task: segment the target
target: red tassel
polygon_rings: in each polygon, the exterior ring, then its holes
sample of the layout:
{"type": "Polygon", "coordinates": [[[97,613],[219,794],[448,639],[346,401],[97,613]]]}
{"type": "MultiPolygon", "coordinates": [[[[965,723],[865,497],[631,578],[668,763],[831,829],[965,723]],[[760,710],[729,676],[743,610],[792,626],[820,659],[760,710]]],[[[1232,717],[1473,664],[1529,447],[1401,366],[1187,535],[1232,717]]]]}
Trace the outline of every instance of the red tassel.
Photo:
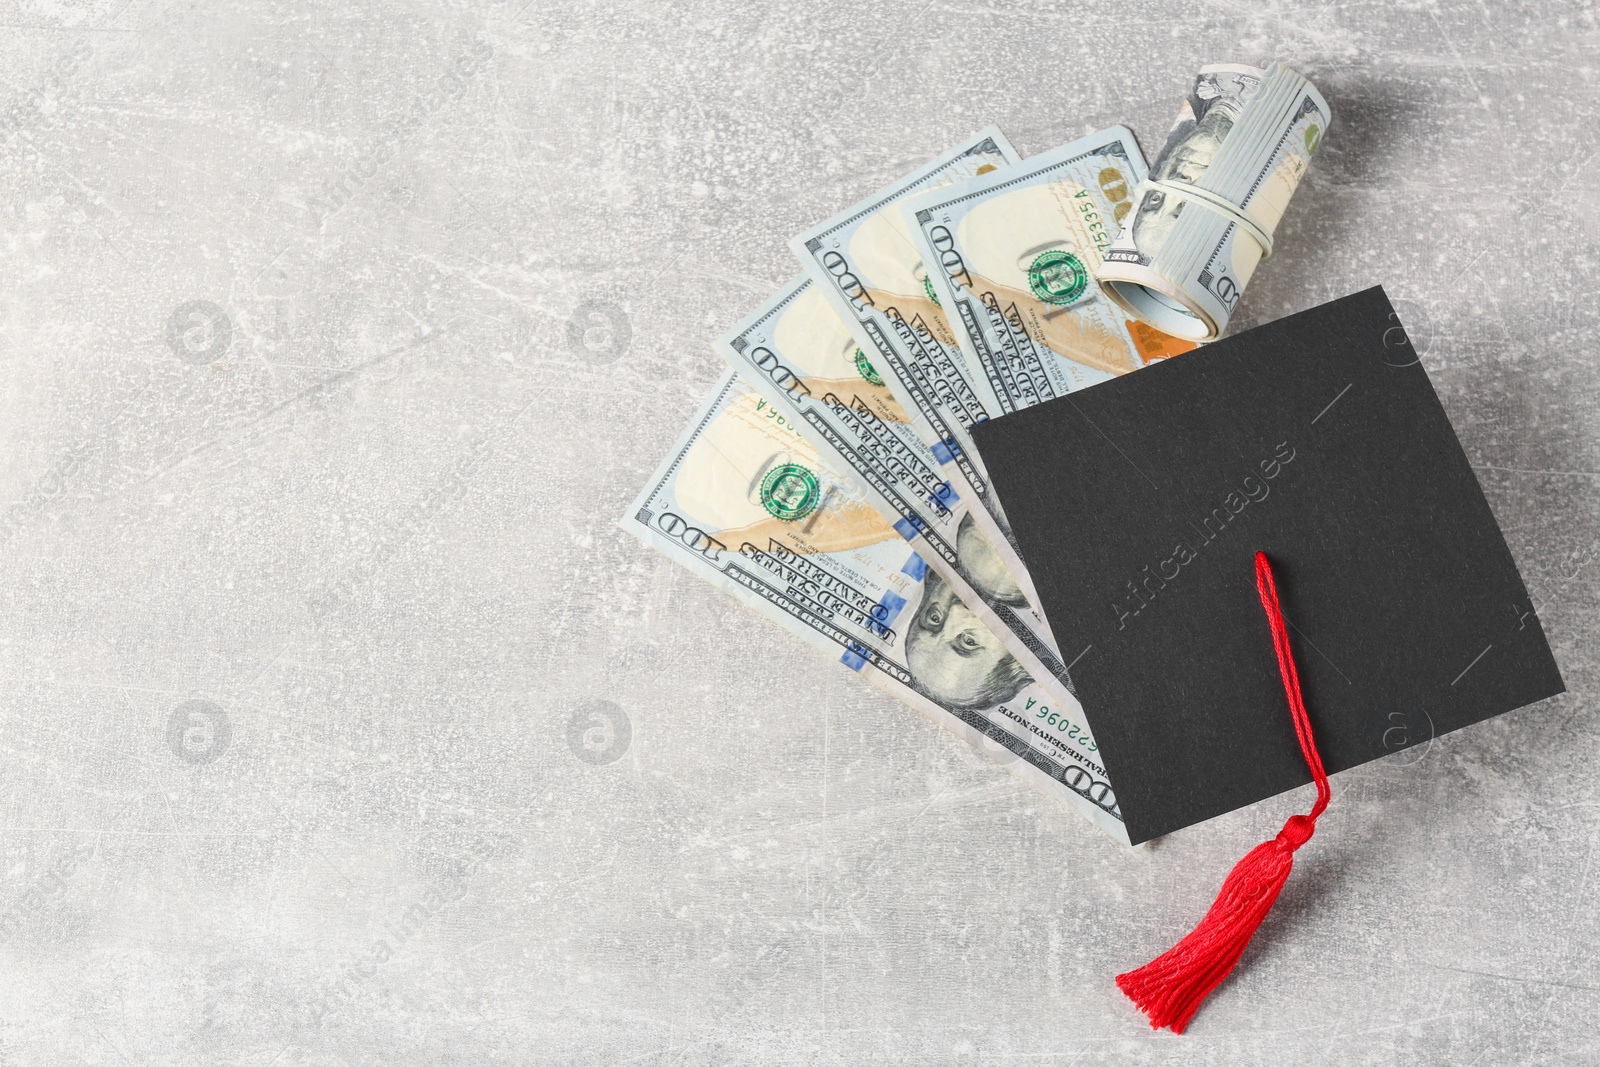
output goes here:
{"type": "Polygon", "coordinates": [[[1258,593],[1267,616],[1297,738],[1317,788],[1317,798],[1309,814],[1291,816],[1277,837],[1254,848],[1229,873],[1214,904],[1196,927],[1166,953],[1142,967],[1118,976],[1117,985],[1150,1019],[1153,1028],[1168,1027],[1181,1034],[1203,1001],[1230,973],[1277,898],[1293,866],[1293,853],[1313,835],[1316,820],[1326,809],[1331,795],[1327,777],[1312,735],[1270,565],[1264,553],[1255,556],[1258,593]]]}

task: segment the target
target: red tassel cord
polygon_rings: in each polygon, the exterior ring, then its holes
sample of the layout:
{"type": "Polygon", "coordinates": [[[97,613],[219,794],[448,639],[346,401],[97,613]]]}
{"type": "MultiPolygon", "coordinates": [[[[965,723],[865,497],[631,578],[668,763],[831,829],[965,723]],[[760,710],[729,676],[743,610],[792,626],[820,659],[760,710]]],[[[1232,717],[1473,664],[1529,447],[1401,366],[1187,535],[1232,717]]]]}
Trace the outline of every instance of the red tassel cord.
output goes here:
{"type": "Polygon", "coordinates": [[[1200,1005],[1234,968],[1249,942],[1275,902],[1293,866],[1293,853],[1312,836],[1317,818],[1326,810],[1331,796],[1327,775],[1314,741],[1270,565],[1264,553],[1255,556],[1257,590],[1268,621],[1284,687],[1300,747],[1316,785],[1317,799],[1309,814],[1291,816],[1277,837],[1256,847],[1239,862],[1226,879],[1214,904],[1196,927],[1167,952],[1139,969],[1117,976],[1117,984],[1150,1019],[1153,1028],[1168,1027],[1181,1034],[1200,1005]]]}

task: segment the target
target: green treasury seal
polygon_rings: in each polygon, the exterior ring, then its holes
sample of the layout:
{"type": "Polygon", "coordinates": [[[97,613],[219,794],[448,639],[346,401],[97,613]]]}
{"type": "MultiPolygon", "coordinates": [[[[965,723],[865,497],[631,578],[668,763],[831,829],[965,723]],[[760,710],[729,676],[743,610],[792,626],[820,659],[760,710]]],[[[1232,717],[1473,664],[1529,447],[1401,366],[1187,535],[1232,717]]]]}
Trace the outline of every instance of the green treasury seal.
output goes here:
{"type": "Polygon", "coordinates": [[[812,471],[798,464],[786,463],[774,467],[763,478],[760,488],[760,499],[765,509],[775,518],[785,521],[794,521],[804,518],[816,509],[821,497],[818,479],[812,471]]]}
{"type": "Polygon", "coordinates": [[[1073,253],[1057,249],[1045,252],[1034,259],[1027,272],[1030,289],[1037,299],[1053,305],[1067,305],[1079,299],[1087,288],[1088,272],[1080,258],[1073,253]]]}
{"type": "Polygon", "coordinates": [[[862,378],[874,386],[883,386],[883,380],[865,355],[862,349],[858,347],[855,351],[854,358],[855,365],[862,378]]]}

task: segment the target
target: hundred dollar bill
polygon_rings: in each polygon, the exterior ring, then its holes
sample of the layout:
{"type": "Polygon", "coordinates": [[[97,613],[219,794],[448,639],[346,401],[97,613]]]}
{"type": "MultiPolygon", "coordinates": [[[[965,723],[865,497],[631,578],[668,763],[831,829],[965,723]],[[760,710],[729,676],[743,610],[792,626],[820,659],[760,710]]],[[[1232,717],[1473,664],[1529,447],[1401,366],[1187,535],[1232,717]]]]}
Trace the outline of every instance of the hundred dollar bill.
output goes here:
{"type": "Polygon", "coordinates": [[[907,415],[817,284],[803,277],[789,284],[719,343],[718,349],[734,368],[786,418],[801,428],[827,460],[855,476],[864,494],[905,542],[917,551],[1005,643],[1008,650],[1048,686],[1053,682],[1062,700],[1070,699],[1067,670],[1044,630],[1041,620],[974,517],[972,499],[951,483],[934,452],[914,430],[907,415]]]}
{"type": "Polygon", "coordinates": [[[902,205],[911,233],[970,366],[975,367],[974,388],[996,414],[1018,410],[1196,347],[1160,333],[1103,297],[1093,276],[1119,222],[1131,210],[1133,189],[1146,177],[1143,159],[1131,132],[1115,126],[958,186],[924,194],[902,205]]]}
{"type": "MultiPolygon", "coordinates": [[[[973,371],[966,366],[958,338],[951,330],[899,205],[908,198],[967,180],[1017,161],[1017,154],[997,129],[990,128],[895,184],[796,237],[790,245],[811,278],[849,328],[863,356],[886,385],[959,494],[974,505],[969,512],[1004,563],[1023,600],[1033,604],[1037,598],[999,504],[971,444],[968,427],[997,413],[985,407],[973,387],[973,371]]],[[[1046,620],[1034,612],[1033,628],[1041,643],[1058,653],[1046,620]]]]}
{"type": "Polygon", "coordinates": [[[1118,840],[1127,841],[1119,810],[1092,740],[1082,736],[1080,707],[1069,716],[938,574],[932,570],[865,498],[855,480],[820,454],[785,414],[731,372],[722,379],[621,522],[625,530],[776,622],[857,673],[1059,796],[1118,840]]]}
{"type": "Polygon", "coordinates": [[[1105,293],[1133,315],[1166,333],[1202,342],[1219,337],[1259,262],[1271,252],[1274,233],[1332,118],[1326,101],[1308,80],[1279,62],[1264,69],[1234,63],[1203,66],[1152,171],[1135,196],[1135,206],[1106,253],[1098,275],[1105,293]]]}

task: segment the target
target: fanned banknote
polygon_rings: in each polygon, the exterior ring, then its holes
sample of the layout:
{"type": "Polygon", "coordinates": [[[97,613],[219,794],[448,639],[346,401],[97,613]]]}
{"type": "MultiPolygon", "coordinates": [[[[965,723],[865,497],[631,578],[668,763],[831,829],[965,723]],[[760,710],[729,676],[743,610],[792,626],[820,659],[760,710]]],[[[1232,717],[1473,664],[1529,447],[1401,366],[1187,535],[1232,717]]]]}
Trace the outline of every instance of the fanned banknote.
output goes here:
{"type": "Polygon", "coordinates": [[[903,539],[918,551],[1006,643],[1007,648],[1076,714],[1077,710],[1056,651],[1041,641],[1037,616],[972,514],[973,502],[945,476],[933,451],[914,430],[906,414],[815,282],[803,277],[787,285],[717,346],[726,359],[787,418],[801,427],[827,458],[856,476],[866,496],[903,539]]]}
{"type": "MultiPolygon", "coordinates": [[[[973,387],[974,375],[938,303],[938,296],[899,207],[906,199],[987,173],[1018,160],[1015,152],[997,129],[989,128],[918,171],[795,238],[790,245],[810,277],[849,328],[872,371],[885,383],[959,495],[969,501],[976,526],[1006,566],[1006,595],[1031,606],[1037,599],[986,475],[972,451],[967,428],[997,413],[985,407],[973,387]]],[[[1032,631],[1032,643],[1055,656],[1045,665],[1060,678],[1066,673],[1046,620],[1030,607],[1023,618],[1032,631]]]]}
{"type": "Polygon", "coordinates": [[[812,445],[787,414],[730,371],[720,382],[622,520],[622,528],[806,640],[863,677],[973,743],[1015,756],[1006,765],[1064,798],[1119,841],[1128,839],[1094,743],[1063,709],[968,606],[870,503],[857,480],[812,445]]]}
{"type": "Polygon", "coordinates": [[[1145,176],[1144,162],[1131,132],[1115,126],[963,184],[922,195],[902,205],[911,232],[974,375],[974,388],[997,415],[1018,410],[1196,347],[1136,321],[1101,294],[1093,275],[1120,221],[1131,209],[1133,191],[1145,176]]]}
{"type": "Polygon", "coordinates": [[[905,178],[793,239],[791,248],[858,338],[859,345],[929,441],[953,452],[965,441],[964,428],[990,415],[978,404],[962,371],[959,346],[944,317],[898,206],[907,197],[961,182],[1017,161],[1019,156],[996,128],[989,128],[905,178]]]}
{"type": "Polygon", "coordinates": [[[1099,274],[1104,292],[1128,311],[1166,333],[1204,342],[1220,336],[1259,262],[1271,252],[1274,233],[1332,118],[1327,102],[1308,80],[1279,62],[1265,69],[1223,63],[1202,67],[1153,170],[1136,195],[1136,204],[1105,255],[1099,274]]]}

